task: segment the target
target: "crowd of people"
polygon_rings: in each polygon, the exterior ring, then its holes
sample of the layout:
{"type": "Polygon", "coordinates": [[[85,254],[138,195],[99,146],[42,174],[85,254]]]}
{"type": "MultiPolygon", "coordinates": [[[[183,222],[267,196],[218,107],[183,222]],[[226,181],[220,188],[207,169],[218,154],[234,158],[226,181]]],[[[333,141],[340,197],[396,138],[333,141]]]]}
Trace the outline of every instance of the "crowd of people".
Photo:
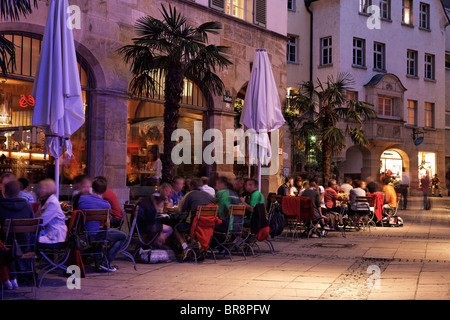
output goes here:
{"type": "MultiPolygon", "coordinates": [[[[156,192],[140,200],[137,204],[137,223],[140,231],[148,241],[152,240],[152,245],[157,248],[174,247],[174,243],[180,248],[183,260],[189,259],[190,245],[187,241],[198,205],[218,204],[218,216],[223,223],[214,227],[217,231],[226,233],[230,219],[228,209],[230,205],[245,205],[244,227],[249,227],[254,209],[258,205],[265,204],[264,196],[258,190],[258,180],[237,177],[232,181],[225,177],[203,178],[178,176],[173,178],[172,183],[162,183],[156,192]],[[172,208],[170,219],[162,219],[168,208],[172,208]]],[[[56,186],[54,180],[46,179],[39,182],[36,193],[29,191],[29,181],[24,178],[18,178],[10,173],[4,173],[0,178],[0,232],[4,232],[4,224],[6,219],[42,218],[43,224],[36,241],[38,247],[47,248],[59,248],[67,240],[67,221],[56,194],[56,186]],[[33,210],[32,204],[38,204],[37,209],[33,210]]],[[[347,178],[340,186],[333,178],[323,187],[321,180],[315,178],[304,180],[300,177],[287,177],[276,193],[282,196],[296,196],[311,197],[316,218],[325,229],[343,228],[343,220],[340,206],[343,201],[348,204],[348,210],[357,211],[361,209],[356,197],[365,196],[369,193],[382,192],[385,200],[384,207],[387,211],[397,207],[397,191],[393,188],[390,176],[382,176],[380,185],[373,179],[369,178],[364,181],[347,178]]],[[[75,177],[73,184],[72,205],[74,210],[101,209],[110,209],[110,220],[105,226],[99,221],[88,221],[85,230],[105,238],[111,244],[102,261],[96,261],[97,270],[101,271],[114,272],[119,268],[112,263],[126,242],[127,235],[118,229],[125,215],[116,195],[108,187],[107,179],[101,176],[92,178],[83,175],[75,177]]],[[[11,276],[4,283],[7,289],[17,289],[18,285],[15,270],[20,266],[12,262],[8,266],[11,276]]],[[[407,208],[407,197],[409,185],[409,177],[405,172],[399,185],[403,200],[403,209],[407,208]]],[[[438,187],[438,179],[421,181],[424,190],[432,183],[438,187]]],[[[31,234],[17,239],[22,244],[29,243],[31,234]]]]}
{"type": "MultiPolygon", "coordinates": [[[[357,200],[358,197],[364,197],[368,194],[372,194],[376,192],[383,192],[385,201],[383,205],[383,210],[392,211],[398,206],[397,192],[392,185],[392,179],[386,175],[381,178],[381,186],[374,180],[370,177],[365,181],[346,177],[340,186],[335,179],[331,179],[326,186],[322,186],[321,179],[314,178],[305,180],[300,177],[287,177],[284,183],[277,189],[277,194],[281,196],[296,196],[311,197],[313,204],[315,217],[323,227],[322,231],[335,229],[339,230],[343,227],[342,204],[345,203],[350,213],[356,213],[369,210],[368,204],[357,200]],[[340,205],[336,205],[339,201],[340,205]]],[[[403,209],[406,209],[407,201],[407,191],[409,187],[409,178],[405,173],[400,184],[404,196],[403,200],[403,209]]],[[[359,225],[363,216],[355,214],[351,216],[355,225],[359,225]]]]}
{"type": "MultiPolygon", "coordinates": [[[[245,205],[246,213],[244,220],[244,227],[250,227],[253,210],[257,204],[265,204],[263,194],[258,191],[258,182],[253,179],[244,179],[239,177],[232,181],[222,176],[214,179],[191,177],[185,178],[178,176],[173,179],[173,184],[162,183],[159,187],[159,192],[150,195],[137,203],[138,210],[137,221],[139,230],[145,232],[148,240],[154,239],[153,246],[164,248],[171,242],[172,247],[180,246],[183,260],[189,259],[192,252],[190,244],[187,240],[190,233],[197,207],[213,204],[218,205],[218,216],[222,223],[215,226],[215,231],[226,233],[228,228],[230,219],[228,210],[230,205],[245,205]],[[173,207],[172,219],[158,219],[158,215],[164,212],[163,208],[173,207]]],[[[200,251],[200,259],[203,259],[204,252],[200,251]]]]}

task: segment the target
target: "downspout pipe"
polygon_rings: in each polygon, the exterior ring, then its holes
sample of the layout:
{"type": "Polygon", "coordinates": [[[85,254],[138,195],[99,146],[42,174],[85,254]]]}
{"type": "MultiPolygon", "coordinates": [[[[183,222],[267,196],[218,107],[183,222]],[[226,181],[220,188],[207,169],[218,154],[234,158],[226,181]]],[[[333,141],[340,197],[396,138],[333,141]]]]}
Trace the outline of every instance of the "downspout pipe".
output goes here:
{"type": "Polygon", "coordinates": [[[304,0],[306,9],[310,15],[310,61],[309,80],[312,81],[313,81],[313,30],[314,16],[312,11],[310,7],[312,2],[319,1],[317,0],[304,0]]]}

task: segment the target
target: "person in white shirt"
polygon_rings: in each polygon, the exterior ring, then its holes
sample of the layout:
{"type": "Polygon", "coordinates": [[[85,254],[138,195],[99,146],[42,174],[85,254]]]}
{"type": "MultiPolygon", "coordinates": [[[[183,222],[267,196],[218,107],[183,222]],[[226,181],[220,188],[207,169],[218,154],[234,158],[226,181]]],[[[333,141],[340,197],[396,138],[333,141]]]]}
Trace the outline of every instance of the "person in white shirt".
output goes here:
{"type": "Polygon", "coordinates": [[[202,177],[201,179],[203,184],[199,189],[208,193],[214,197],[215,195],[215,189],[211,187],[208,185],[209,179],[208,177],[202,177]]]}
{"type": "Polygon", "coordinates": [[[344,193],[346,197],[349,197],[350,193],[350,189],[351,191],[353,188],[352,183],[352,179],[350,177],[346,177],[345,180],[344,184],[341,185],[340,188],[344,193]]]}

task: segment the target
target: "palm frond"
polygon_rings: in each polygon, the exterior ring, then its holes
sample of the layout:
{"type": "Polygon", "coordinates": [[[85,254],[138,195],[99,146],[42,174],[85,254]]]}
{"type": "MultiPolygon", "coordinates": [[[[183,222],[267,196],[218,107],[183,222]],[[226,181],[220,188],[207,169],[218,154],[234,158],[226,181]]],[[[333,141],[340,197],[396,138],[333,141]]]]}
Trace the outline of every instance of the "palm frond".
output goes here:
{"type": "Polygon", "coordinates": [[[15,21],[19,20],[21,16],[25,17],[32,13],[32,9],[33,7],[37,8],[37,0],[0,0],[0,14],[1,20],[8,20],[15,21]]]}
{"type": "Polygon", "coordinates": [[[0,69],[3,76],[6,77],[11,67],[11,66],[15,65],[15,45],[10,41],[3,36],[0,36],[0,69]]]}

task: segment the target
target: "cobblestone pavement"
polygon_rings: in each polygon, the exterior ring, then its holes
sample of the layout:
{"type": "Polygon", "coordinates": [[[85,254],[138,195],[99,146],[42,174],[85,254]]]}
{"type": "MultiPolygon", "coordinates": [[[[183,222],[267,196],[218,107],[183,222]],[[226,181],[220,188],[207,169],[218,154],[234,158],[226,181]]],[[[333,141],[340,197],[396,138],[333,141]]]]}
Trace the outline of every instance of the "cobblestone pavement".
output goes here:
{"type": "Polygon", "coordinates": [[[38,300],[90,300],[94,299],[117,300],[263,300],[325,300],[352,299],[359,300],[450,299],[450,198],[434,198],[432,211],[424,211],[420,209],[421,198],[411,198],[411,209],[397,212],[404,220],[404,227],[398,228],[377,227],[357,232],[348,232],[345,238],[339,233],[331,233],[325,238],[298,239],[282,236],[272,240],[276,251],[271,255],[261,243],[262,253],[254,257],[237,256],[232,260],[220,257],[216,263],[209,259],[197,265],[193,263],[138,264],[138,271],[134,270],[131,263],[121,259],[117,261],[120,269],[113,274],[95,273],[87,269],[88,273],[86,278],[81,279],[81,289],[69,290],[66,285],[67,278],[60,273],[49,274],[38,292],[38,300]]]}

